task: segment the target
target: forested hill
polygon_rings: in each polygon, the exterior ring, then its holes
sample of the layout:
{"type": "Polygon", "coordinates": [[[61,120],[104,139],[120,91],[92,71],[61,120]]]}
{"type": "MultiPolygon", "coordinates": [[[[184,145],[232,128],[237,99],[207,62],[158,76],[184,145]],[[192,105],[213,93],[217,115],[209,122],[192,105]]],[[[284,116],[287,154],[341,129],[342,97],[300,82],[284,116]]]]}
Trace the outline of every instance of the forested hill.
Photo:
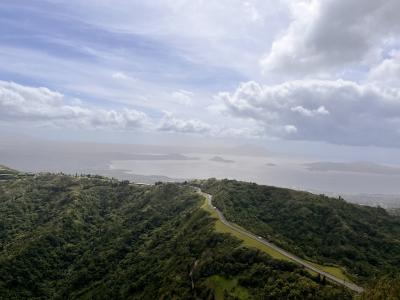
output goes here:
{"type": "Polygon", "coordinates": [[[140,186],[96,176],[78,177],[51,174],[29,175],[2,168],[10,174],[0,180],[0,299],[351,299],[352,295],[347,290],[325,283],[299,267],[289,262],[275,260],[259,251],[242,247],[240,241],[226,234],[214,232],[214,219],[200,206],[205,202],[190,186],[181,184],[159,184],[155,186],[140,186]]]}
{"type": "Polygon", "coordinates": [[[236,223],[250,231],[264,237],[285,249],[305,258],[322,264],[330,263],[344,267],[357,281],[368,281],[383,274],[399,272],[400,260],[400,217],[392,216],[383,209],[363,206],[348,203],[340,198],[334,198],[286,189],[229,180],[220,181],[211,179],[200,183],[202,189],[213,195],[213,202],[224,214],[229,221],[236,223]]]}

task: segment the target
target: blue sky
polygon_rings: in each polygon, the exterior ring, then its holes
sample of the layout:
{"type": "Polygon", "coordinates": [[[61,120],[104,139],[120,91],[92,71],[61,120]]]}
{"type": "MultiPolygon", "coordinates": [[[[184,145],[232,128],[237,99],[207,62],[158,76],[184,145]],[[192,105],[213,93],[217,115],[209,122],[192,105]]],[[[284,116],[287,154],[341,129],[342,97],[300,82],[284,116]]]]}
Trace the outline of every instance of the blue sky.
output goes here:
{"type": "MultiPolygon", "coordinates": [[[[31,61],[27,58],[21,57],[25,53],[46,62],[57,62],[61,65],[71,63],[78,67],[87,67],[90,73],[95,67],[111,74],[120,74],[162,86],[168,89],[181,86],[218,91],[223,86],[247,79],[244,75],[225,66],[208,66],[189,59],[165,37],[155,37],[139,33],[119,31],[89,23],[72,12],[68,13],[68,5],[56,4],[40,1],[10,1],[11,4],[1,3],[1,25],[2,46],[8,50],[14,49],[17,53],[3,53],[14,59],[9,62],[22,62],[29,66],[36,66],[37,61],[31,61]]],[[[26,83],[32,83],[43,84],[48,87],[64,90],[62,80],[66,81],[71,77],[87,73],[73,68],[64,70],[54,68],[50,70],[56,73],[63,71],[62,78],[54,80],[50,73],[41,82],[32,74],[26,73],[22,70],[6,73],[10,80],[22,80],[26,83]]],[[[40,69],[34,71],[41,73],[40,69]]]]}
{"type": "Polygon", "coordinates": [[[237,143],[256,142],[283,150],[288,146],[301,149],[308,147],[315,153],[332,146],[394,148],[400,147],[400,22],[396,14],[400,9],[400,3],[394,0],[308,1],[246,1],[226,0],[216,1],[186,0],[144,1],[104,0],[72,1],[50,0],[34,1],[7,0],[0,2],[0,121],[3,129],[41,137],[126,142],[186,142],[200,139],[237,143]]]}

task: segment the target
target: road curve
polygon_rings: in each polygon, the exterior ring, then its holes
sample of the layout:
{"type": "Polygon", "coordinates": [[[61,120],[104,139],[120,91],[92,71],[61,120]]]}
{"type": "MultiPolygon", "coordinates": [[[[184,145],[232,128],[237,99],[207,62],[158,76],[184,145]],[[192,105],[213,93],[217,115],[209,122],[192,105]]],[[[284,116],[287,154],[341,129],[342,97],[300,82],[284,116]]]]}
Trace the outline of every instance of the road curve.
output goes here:
{"type": "Polygon", "coordinates": [[[217,208],[212,205],[212,195],[208,194],[204,192],[199,188],[195,187],[196,191],[207,199],[207,203],[210,207],[216,211],[220,221],[227,226],[234,230],[251,238],[275,250],[284,256],[308,269],[326,277],[330,281],[335,283],[346,287],[354,291],[359,293],[363,292],[363,288],[357,285],[339,278],[331,274],[317,268],[304,260],[293,254],[286,251],[261,237],[259,237],[249,232],[243,230],[233,225],[226,220],[222,212],[217,208]]]}

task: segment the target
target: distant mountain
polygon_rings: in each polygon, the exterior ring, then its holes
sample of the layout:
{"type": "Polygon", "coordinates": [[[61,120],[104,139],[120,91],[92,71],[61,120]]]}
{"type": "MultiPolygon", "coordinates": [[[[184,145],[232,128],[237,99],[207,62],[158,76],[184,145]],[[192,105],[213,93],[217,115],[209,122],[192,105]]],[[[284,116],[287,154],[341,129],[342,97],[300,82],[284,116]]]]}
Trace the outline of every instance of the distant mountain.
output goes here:
{"type": "Polygon", "coordinates": [[[21,173],[17,171],[2,165],[0,165],[0,180],[4,180],[17,179],[21,177],[22,175],[23,177],[26,175],[25,173],[21,173]]]}
{"type": "Polygon", "coordinates": [[[215,156],[211,158],[210,161],[218,162],[223,163],[233,163],[236,161],[230,160],[228,160],[223,158],[219,156],[215,156]]]}
{"type": "Polygon", "coordinates": [[[1,165],[0,166],[0,173],[3,174],[14,174],[18,173],[18,172],[5,166],[1,165]]]}

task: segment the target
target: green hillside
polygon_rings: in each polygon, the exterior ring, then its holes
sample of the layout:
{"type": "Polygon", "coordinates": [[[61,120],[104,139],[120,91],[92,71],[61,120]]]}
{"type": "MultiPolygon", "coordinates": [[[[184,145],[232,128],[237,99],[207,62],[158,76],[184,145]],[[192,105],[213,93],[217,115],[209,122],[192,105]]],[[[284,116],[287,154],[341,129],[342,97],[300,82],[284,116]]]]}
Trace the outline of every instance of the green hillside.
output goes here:
{"type": "Polygon", "coordinates": [[[9,168],[5,166],[1,165],[0,166],[0,181],[3,180],[15,179],[19,177],[24,176],[24,174],[17,171],[9,168]]]}
{"type": "Polygon", "coordinates": [[[283,248],[305,258],[321,264],[330,264],[342,267],[356,280],[367,281],[377,276],[397,271],[400,264],[400,218],[389,214],[383,208],[375,208],[350,204],[341,199],[334,198],[286,189],[229,180],[220,181],[211,179],[200,183],[203,189],[213,195],[213,204],[220,209],[228,220],[272,241],[283,248]]]}
{"type": "Polygon", "coordinates": [[[241,241],[228,234],[216,232],[212,216],[200,207],[204,201],[190,186],[177,184],[159,184],[155,186],[140,186],[96,176],[82,177],[48,174],[32,176],[22,176],[0,180],[0,299],[352,299],[347,290],[325,283],[292,263],[275,259],[260,251],[243,247],[241,241]]]}
{"type": "Polygon", "coordinates": [[[400,299],[400,278],[399,274],[395,275],[393,274],[391,275],[387,275],[380,278],[371,282],[365,291],[365,292],[355,297],[356,300],[396,300],[400,299]]]}

